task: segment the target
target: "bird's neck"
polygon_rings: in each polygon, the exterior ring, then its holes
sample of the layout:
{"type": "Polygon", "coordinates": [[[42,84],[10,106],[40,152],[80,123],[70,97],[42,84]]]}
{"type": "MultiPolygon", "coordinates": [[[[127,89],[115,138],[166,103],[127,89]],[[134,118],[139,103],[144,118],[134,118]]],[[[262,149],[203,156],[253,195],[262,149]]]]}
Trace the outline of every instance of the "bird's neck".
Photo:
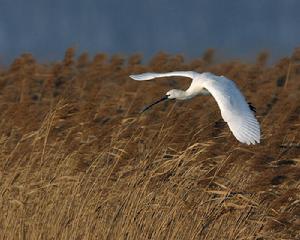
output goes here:
{"type": "Polygon", "coordinates": [[[196,91],[192,89],[186,89],[188,90],[184,91],[185,95],[185,99],[190,99],[200,94],[202,92],[200,91],[196,91]]]}
{"type": "Polygon", "coordinates": [[[195,96],[196,95],[193,95],[190,91],[186,90],[187,91],[181,90],[178,89],[177,91],[177,95],[176,99],[181,100],[186,100],[191,98],[195,96]]]}

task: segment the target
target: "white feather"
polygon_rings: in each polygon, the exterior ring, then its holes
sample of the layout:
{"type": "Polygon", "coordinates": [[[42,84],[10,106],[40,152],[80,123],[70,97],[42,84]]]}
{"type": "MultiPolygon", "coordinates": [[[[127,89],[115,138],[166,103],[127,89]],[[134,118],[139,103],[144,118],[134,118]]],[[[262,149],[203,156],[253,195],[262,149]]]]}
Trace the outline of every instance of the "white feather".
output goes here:
{"type": "Polygon", "coordinates": [[[132,79],[140,81],[149,80],[156,78],[163,77],[180,76],[191,78],[193,78],[195,74],[195,72],[191,71],[174,71],[176,72],[162,73],[155,73],[151,72],[147,73],[132,75],[129,76],[132,78],[132,79]]]}
{"type": "Polygon", "coordinates": [[[193,80],[189,88],[184,92],[185,94],[179,99],[186,99],[202,93],[204,88],[208,90],[215,99],[220,109],[222,118],[226,121],[233,134],[241,143],[252,144],[260,143],[260,126],[244,97],[234,82],[223,76],[219,76],[209,73],[204,73],[200,74],[192,71],[175,71],[177,72],[159,73],[146,73],[129,76],[135,80],[149,80],[160,77],[180,76],[192,78],[193,80]]]}

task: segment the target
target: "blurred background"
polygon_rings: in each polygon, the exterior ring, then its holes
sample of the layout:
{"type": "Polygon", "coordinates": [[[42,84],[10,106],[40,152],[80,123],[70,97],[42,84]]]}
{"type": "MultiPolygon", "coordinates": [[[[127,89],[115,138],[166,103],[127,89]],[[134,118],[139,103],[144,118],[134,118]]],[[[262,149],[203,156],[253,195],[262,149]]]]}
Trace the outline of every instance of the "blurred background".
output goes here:
{"type": "Polygon", "coordinates": [[[119,0],[53,0],[49,1],[43,0],[0,0],[0,63],[8,64],[16,57],[25,52],[31,52],[38,60],[46,62],[61,59],[67,47],[75,47],[77,53],[86,52],[92,55],[96,53],[103,52],[110,54],[121,54],[142,53],[146,60],[161,50],[171,53],[182,54],[189,58],[199,56],[206,48],[214,48],[219,57],[234,58],[232,59],[243,58],[251,61],[259,51],[266,50],[270,52],[272,60],[289,55],[300,42],[300,33],[299,29],[300,17],[300,1],[296,0],[234,0],[228,1],[206,0],[192,0],[184,2],[180,0],[133,0],[129,1],[119,0]]]}

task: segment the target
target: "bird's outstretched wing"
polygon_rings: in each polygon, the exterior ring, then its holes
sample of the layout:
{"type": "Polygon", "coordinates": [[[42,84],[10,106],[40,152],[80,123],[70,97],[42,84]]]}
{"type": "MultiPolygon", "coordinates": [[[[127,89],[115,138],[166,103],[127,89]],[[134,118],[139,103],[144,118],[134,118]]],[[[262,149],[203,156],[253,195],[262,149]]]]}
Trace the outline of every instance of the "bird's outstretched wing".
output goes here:
{"type": "Polygon", "coordinates": [[[151,72],[147,73],[132,75],[130,75],[131,78],[135,80],[141,81],[154,79],[155,78],[164,77],[179,76],[191,78],[193,79],[196,74],[198,74],[198,73],[191,71],[173,71],[175,72],[159,73],[155,73],[151,72]]]}
{"type": "Polygon", "coordinates": [[[203,83],[204,87],[211,93],[217,102],[221,112],[223,119],[228,123],[229,127],[233,134],[240,142],[248,144],[255,144],[260,142],[260,126],[253,112],[250,108],[244,97],[234,82],[230,80],[223,76],[209,75],[203,83]]]}

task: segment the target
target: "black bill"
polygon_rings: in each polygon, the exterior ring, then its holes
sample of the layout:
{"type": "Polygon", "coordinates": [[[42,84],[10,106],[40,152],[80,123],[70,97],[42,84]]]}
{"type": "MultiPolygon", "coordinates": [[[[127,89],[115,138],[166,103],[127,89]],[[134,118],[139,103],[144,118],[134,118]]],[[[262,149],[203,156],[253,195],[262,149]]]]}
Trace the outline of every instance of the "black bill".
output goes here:
{"type": "Polygon", "coordinates": [[[145,112],[147,110],[152,107],[152,106],[157,104],[163,101],[168,99],[168,96],[167,95],[165,96],[149,105],[145,106],[140,112],[141,113],[145,112]]]}

